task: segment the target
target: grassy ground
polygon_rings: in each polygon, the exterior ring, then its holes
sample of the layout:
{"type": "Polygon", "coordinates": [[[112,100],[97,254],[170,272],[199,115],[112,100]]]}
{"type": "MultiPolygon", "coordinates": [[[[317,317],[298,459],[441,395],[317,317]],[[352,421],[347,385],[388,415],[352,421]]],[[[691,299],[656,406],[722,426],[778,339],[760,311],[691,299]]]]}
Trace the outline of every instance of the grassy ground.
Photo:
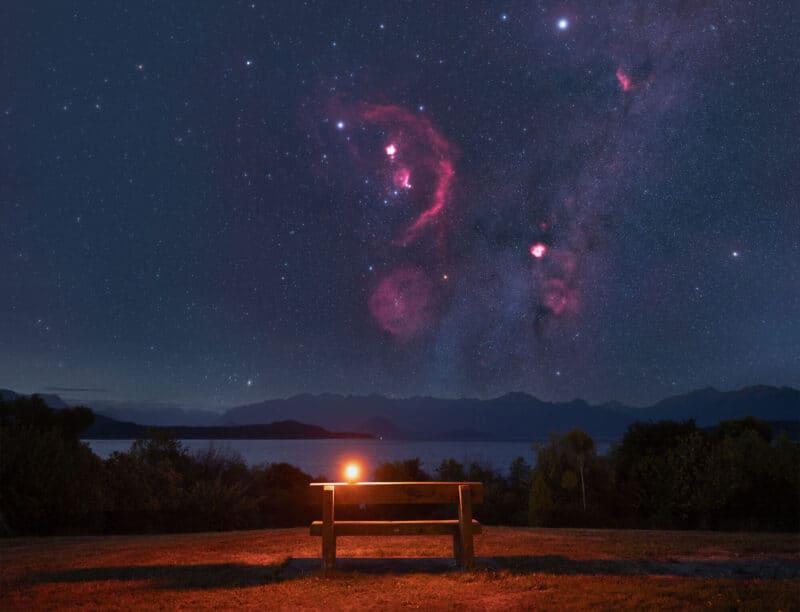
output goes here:
{"type": "Polygon", "coordinates": [[[691,609],[695,608],[800,609],[800,534],[749,534],[637,531],[521,529],[489,527],[476,540],[479,569],[460,573],[452,567],[450,539],[442,537],[342,538],[337,541],[340,571],[327,579],[318,574],[320,542],[301,529],[175,535],[14,539],[0,541],[0,609],[190,609],[221,608],[283,609],[311,608],[328,609],[460,608],[477,609],[691,609]]]}

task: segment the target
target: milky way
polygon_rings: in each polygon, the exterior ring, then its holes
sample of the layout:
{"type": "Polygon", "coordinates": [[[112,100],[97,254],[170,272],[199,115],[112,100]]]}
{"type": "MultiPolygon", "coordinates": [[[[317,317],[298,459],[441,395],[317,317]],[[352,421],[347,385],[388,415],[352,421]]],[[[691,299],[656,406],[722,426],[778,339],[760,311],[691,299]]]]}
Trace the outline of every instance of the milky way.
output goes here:
{"type": "MultiPolygon", "coordinates": [[[[488,177],[499,168],[495,161],[481,186],[466,163],[461,165],[452,151],[468,149],[468,144],[424,114],[395,104],[361,102],[357,116],[365,130],[380,130],[385,163],[393,190],[419,189],[418,197],[388,249],[435,241],[438,248],[426,250],[422,258],[414,248],[391,270],[369,283],[369,308],[381,332],[391,334],[405,349],[426,353],[434,376],[495,390],[511,384],[525,387],[557,370],[584,367],[596,357],[598,342],[590,336],[602,319],[611,284],[617,275],[609,253],[620,239],[618,226],[647,206],[633,195],[650,181],[671,174],[675,161],[662,152],[670,122],[681,121],[702,103],[695,90],[711,72],[720,68],[718,57],[732,43],[707,24],[718,18],[712,6],[686,14],[666,14],[661,10],[614,11],[604,23],[595,16],[575,12],[554,22],[572,60],[561,70],[590,75],[596,86],[577,103],[554,114],[540,111],[541,101],[525,113],[527,157],[510,161],[503,183],[488,177]],[[456,281],[445,291],[433,279],[444,263],[456,281]],[[411,346],[421,336],[430,342],[411,346]],[[474,180],[456,182],[465,173],[474,180]],[[553,144],[540,150],[539,141],[553,144]],[[528,250],[528,260],[516,254],[528,250]]],[[[361,160],[371,154],[360,149],[356,154],[361,160]]],[[[535,49],[526,61],[539,61],[535,49]]],[[[727,20],[732,32],[739,25],[727,20]]]]}
{"type": "Polygon", "coordinates": [[[42,12],[34,3],[0,3],[7,77],[0,99],[0,179],[0,384],[25,392],[49,388],[106,389],[111,399],[163,400],[215,407],[307,392],[492,396],[519,389],[547,398],[646,403],[708,384],[727,389],[754,383],[800,385],[800,210],[797,193],[800,7],[796,3],[666,2],[376,2],[201,3],[190,11],[100,3],[87,12],[64,3],[42,12]]]}

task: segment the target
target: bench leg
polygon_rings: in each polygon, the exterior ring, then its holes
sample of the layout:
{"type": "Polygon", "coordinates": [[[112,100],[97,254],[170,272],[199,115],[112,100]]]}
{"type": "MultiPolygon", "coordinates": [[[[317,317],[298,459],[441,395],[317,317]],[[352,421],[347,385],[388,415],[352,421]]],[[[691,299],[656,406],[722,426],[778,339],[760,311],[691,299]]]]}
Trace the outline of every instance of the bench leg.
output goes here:
{"type": "Polygon", "coordinates": [[[453,534],[453,553],[456,563],[457,567],[462,567],[463,563],[463,556],[462,549],[461,538],[460,534],[453,534]]]}
{"type": "Polygon", "coordinates": [[[327,575],[331,571],[335,570],[336,556],[336,547],[334,525],[334,487],[330,486],[325,486],[323,490],[322,512],[323,516],[322,523],[322,565],[323,573],[327,575]]]}
{"type": "MultiPolygon", "coordinates": [[[[460,566],[465,569],[471,569],[474,565],[474,553],[472,527],[471,492],[469,485],[459,485],[459,533],[461,552],[461,561],[460,566]]],[[[458,563],[458,557],[456,559],[458,563]]]]}

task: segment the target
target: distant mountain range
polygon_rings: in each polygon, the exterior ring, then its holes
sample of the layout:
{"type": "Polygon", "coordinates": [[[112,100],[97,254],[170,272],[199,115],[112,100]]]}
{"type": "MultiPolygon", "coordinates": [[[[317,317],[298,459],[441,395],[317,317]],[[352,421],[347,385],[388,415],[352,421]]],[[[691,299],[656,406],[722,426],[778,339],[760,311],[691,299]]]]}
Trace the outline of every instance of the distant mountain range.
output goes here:
{"type": "MultiPolygon", "coordinates": [[[[292,420],[271,423],[231,426],[176,426],[164,427],[177,439],[225,440],[242,439],[301,439],[372,438],[368,433],[332,432],[315,425],[309,425],[292,420]]],[[[94,424],[81,434],[81,439],[134,439],[144,437],[149,426],[116,420],[96,413],[94,424]]]]}
{"type": "MultiPolygon", "coordinates": [[[[597,439],[618,439],[633,421],[683,420],[694,418],[700,427],[712,426],[723,420],[753,416],[767,421],[800,422],[800,391],[787,387],[753,386],[734,391],[721,391],[709,388],[667,398],[645,408],[631,408],[616,402],[594,405],[578,399],[567,402],[547,402],[524,393],[510,393],[490,400],[419,397],[395,399],[379,395],[361,396],[345,396],[333,394],[303,395],[235,407],[220,415],[206,412],[199,418],[191,411],[182,411],[187,417],[183,422],[157,423],[140,420],[149,413],[120,409],[120,402],[110,414],[104,410],[103,403],[85,402],[99,414],[115,421],[122,419],[140,425],[164,425],[186,437],[212,438],[212,432],[234,438],[248,437],[235,427],[292,422],[299,426],[323,428],[327,435],[313,435],[310,429],[308,437],[331,437],[340,435],[331,432],[347,431],[390,439],[531,440],[544,439],[552,432],[563,432],[577,426],[597,439]],[[199,428],[199,421],[213,429],[199,428]]],[[[65,402],[55,395],[41,395],[52,407],[66,407],[65,402]]],[[[0,390],[0,398],[16,396],[13,391],[0,390]]]]}
{"type": "MultiPolygon", "coordinates": [[[[293,420],[287,420],[266,424],[253,424],[229,426],[222,425],[210,426],[177,425],[162,427],[179,439],[227,440],[236,439],[312,439],[371,438],[371,434],[350,432],[333,432],[316,425],[309,425],[293,420]]],[[[95,412],[95,421],[89,428],[81,433],[81,439],[134,439],[144,437],[151,425],[122,421],[95,412]]],[[[70,407],[57,396],[46,394],[39,395],[51,409],[62,409],[70,407]]],[[[0,389],[0,400],[13,400],[21,395],[6,389],[0,389]]]]}
{"type": "Polygon", "coordinates": [[[630,408],[616,402],[593,406],[580,399],[565,402],[547,402],[524,393],[511,393],[489,400],[416,397],[405,399],[392,399],[382,396],[300,395],[287,399],[273,400],[232,408],[222,415],[221,422],[228,424],[245,424],[293,418],[331,428],[345,429],[390,438],[531,440],[545,438],[552,432],[564,432],[577,426],[597,439],[617,439],[633,421],[683,420],[694,418],[700,427],[714,426],[721,420],[742,418],[749,415],[768,421],[800,421],[800,391],[786,387],[753,386],[736,391],[724,392],[709,388],[671,397],[645,408],[630,408]]]}

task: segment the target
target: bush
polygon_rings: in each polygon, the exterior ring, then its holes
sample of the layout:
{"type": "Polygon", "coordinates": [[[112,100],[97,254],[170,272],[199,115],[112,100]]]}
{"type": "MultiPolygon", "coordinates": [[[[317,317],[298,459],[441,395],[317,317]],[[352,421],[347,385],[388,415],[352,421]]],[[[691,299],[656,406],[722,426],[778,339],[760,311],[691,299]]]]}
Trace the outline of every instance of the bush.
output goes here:
{"type": "Polygon", "coordinates": [[[312,515],[319,510],[312,507],[310,488],[311,476],[292,465],[285,463],[275,463],[254,468],[252,472],[253,485],[250,489],[250,494],[254,500],[260,525],[272,527],[285,527],[307,525],[313,520],[312,515]]]}
{"type": "Polygon", "coordinates": [[[47,534],[72,532],[77,528],[101,529],[104,503],[102,469],[102,462],[78,437],[80,431],[91,424],[93,417],[92,412],[82,408],[54,411],[47,407],[38,396],[18,398],[10,402],[0,402],[0,524],[6,532],[47,534]]]}

